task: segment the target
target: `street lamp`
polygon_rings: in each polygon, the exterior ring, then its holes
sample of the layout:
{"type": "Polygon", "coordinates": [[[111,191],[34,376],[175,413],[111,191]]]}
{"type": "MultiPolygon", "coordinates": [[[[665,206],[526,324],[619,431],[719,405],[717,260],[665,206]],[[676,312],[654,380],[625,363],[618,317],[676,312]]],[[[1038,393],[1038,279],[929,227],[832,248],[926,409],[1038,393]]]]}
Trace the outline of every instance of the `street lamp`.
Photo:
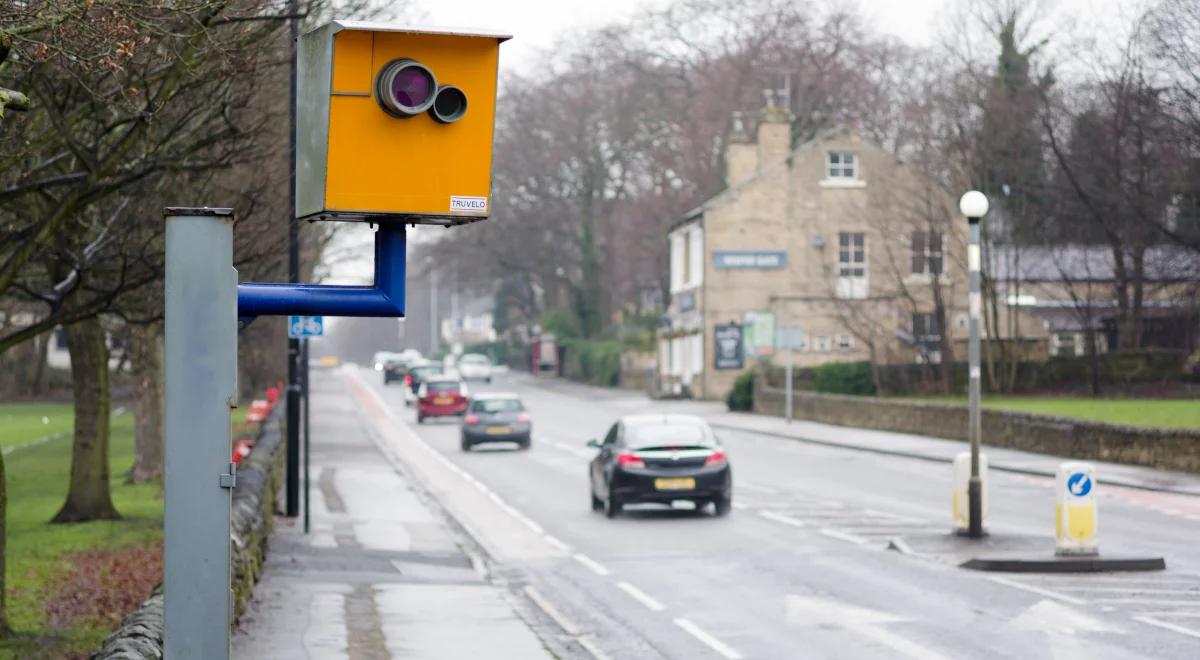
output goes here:
{"type": "Polygon", "coordinates": [[[987,197],[979,191],[971,190],[964,194],[959,201],[959,209],[968,220],[969,228],[968,254],[969,294],[969,344],[968,349],[969,371],[969,414],[968,435],[971,456],[970,467],[971,471],[968,486],[968,512],[969,518],[968,537],[980,539],[983,535],[982,512],[982,486],[980,474],[980,451],[981,429],[980,402],[981,375],[980,362],[980,321],[982,305],[981,290],[981,256],[979,243],[980,235],[979,221],[987,213],[989,206],[987,197]]]}

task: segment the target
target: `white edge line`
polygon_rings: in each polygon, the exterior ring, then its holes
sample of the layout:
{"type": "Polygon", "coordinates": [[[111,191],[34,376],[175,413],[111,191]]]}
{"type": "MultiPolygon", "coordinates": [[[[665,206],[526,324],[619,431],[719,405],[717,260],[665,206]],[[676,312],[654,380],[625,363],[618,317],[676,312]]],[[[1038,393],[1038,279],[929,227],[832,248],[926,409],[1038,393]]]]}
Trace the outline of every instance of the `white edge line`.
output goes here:
{"type": "Polygon", "coordinates": [[[729,660],[739,660],[744,657],[737,651],[711,635],[689,620],[681,618],[674,618],[673,622],[725,658],[729,660]]]}
{"type": "Polygon", "coordinates": [[[784,524],[796,527],[806,527],[806,522],[784,515],[769,511],[760,511],[759,514],[763,518],[784,524]]]}
{"type": "Polygon", "coordinates": [[[577,637],[580,633],[578,626],[568,619],[542,596],[533,586],[527,585],[524,590],[530,599],[565,632],[569,635],[577,637]]]}
{"type": "Polygon", "coordinates": [[[597,660],[611,660],[609,656],[601,651],[589,637],[583,636],[577,638],[578,643],[590,654],[597,660]]]}
{"type": "Polygon", "coordinates": [[[606,567],[592,559],[581,553],[575,553],[573,556],[574,559],[591,570],[595,573],[602,576],[606,576],[610,574],[610,571],[606,567]]]}
{"type": "Polygon", "coordinates": [[[652,611],[661,611],[666,609],[663,604],[631,584],[623,581],[617,583],[617,587],[642,604],[652,611]]]}
{"type": "Polygon", "coordinates": [[[1148,616],[1132,616],[1134,620],[1150,625],[1173,631],[1178,633],[1196,638],[1200,638],[1200,631],[1176,624],[1164,621],[1148,616]]]}
{"type": "Polygon", "coordinates": [[[986,579],[995,583],[1041,595],[1056,599],[1067,603],[1081,606],[1085,604],[1084,600],[1076,598],[1051,590],[1025,584],[1002,577],[996,576],[990,576],[986,579]]]}
{"type": "Polygon", "coordinates": [[[825,536],[832,538],[857,544],[862,544],[866,543],[868,539],[855,535],[828,528],[822,528],[818,532],[825,536]]]}
{"type": "Polygon", "coordinates": [[[486,565],[481,556],[475,552],[467,551],[466,553],[474,571],[482,578],[487,579],[487,572],[486,565]]]}

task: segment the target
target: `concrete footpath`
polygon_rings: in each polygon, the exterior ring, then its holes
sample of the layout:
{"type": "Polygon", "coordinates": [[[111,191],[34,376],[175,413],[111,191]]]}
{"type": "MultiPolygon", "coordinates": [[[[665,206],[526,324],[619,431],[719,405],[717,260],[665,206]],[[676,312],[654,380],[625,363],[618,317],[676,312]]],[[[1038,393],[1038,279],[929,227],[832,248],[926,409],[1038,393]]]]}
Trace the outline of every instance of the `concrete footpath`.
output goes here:
{"type": "MultiPolygon", "coordinates": [[[[970,450],[966,442],[917,435],[846,427],[799,420],[790,423],[780,417],[750,413],[722,412],[724,405],[713,404],[714,408],[701,413],[714,428],[747,431],[789,439],[845,448],[946,463],[950,463],[958,453],[970,450]]],[[[1104,484],[1187,495],[1200,496],[1200,474],[1091,460],[1097,469],[1098,480],[1104,484]]],[[[986,441],[981,450],[987,455],[990,469],[1039,476],[1055,476],[1059,464],[1072,458],[986,446],[986,441]]]]}
{"type": "Polygon", "coordinates": [[[270,542],[263,576],[233,638],[233,657],[257,660],[311,658],[507,658],[532,659],[553,657],[519,613],[520,604],[499,581],[493,582],[482,559],[436,505],[383,455],[374,443],[341,378],[314,378],[312,391],[311,534],[302,534],[302,521],[278,518],[270,542]]]}

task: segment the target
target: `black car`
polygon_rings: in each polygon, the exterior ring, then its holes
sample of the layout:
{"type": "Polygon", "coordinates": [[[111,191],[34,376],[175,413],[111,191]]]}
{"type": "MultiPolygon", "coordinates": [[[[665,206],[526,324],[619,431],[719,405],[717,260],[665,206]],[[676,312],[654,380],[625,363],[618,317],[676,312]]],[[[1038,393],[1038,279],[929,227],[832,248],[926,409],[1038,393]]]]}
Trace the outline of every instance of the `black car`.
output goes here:
{"type": "Polygon", "coordinates": [[[587,445],[599,449],[598,455],[590,462],[591,509],[604,511],[609,518],[616,516],[627,503],[669,503],[675,500],[691,500],[699,507],[712,502],[716,515],[725,515],[731,510],[732,480],[730,462],[709,425],[701,418],[690,415],[636,415],[623,418],[611,427],[602,443],[592,439],[587,445]]]}
{"type": "Polygon", "coordinates": [[[531,444],[532,425],[530,417],[519,398],[513,394],[483,393],[473,398],[468,407],[461,429],[461,449],[468,452],[475,445],[496,442],[516,442],[521,449],[528,449],[531,444]]]}
{"type": "Polygon", "coordinates": [[[407,361],[397,358],[390,358],[382,362],[383,380],[385,385],[397,380],[402,381],[405,379],[408,369],[407,361]]]}

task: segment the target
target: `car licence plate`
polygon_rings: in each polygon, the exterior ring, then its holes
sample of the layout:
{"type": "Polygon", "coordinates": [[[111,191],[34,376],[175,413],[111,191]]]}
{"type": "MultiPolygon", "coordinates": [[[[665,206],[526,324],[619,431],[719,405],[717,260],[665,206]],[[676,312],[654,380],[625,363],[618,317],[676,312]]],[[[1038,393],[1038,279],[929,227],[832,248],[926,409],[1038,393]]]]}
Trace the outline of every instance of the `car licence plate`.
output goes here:
{"type": "Polygon", "coordinates": [[[451,397],[436,397],[432,400],[434,405],[447,405],[453,402],[451,397]]]}
{"type": "Polygon", "coordinates": [[[507,426],[493,426],[491,427],[487,427],[485,432],[488,434],[499,435],[503,435],[511,433],[511,428],[507,426]]]}
{"type": "Polygon", "coordinates": [[[695,478],[659,478],[655,479],[655,488],[658,490],[686,490],[695,488],[695,478]]]}

